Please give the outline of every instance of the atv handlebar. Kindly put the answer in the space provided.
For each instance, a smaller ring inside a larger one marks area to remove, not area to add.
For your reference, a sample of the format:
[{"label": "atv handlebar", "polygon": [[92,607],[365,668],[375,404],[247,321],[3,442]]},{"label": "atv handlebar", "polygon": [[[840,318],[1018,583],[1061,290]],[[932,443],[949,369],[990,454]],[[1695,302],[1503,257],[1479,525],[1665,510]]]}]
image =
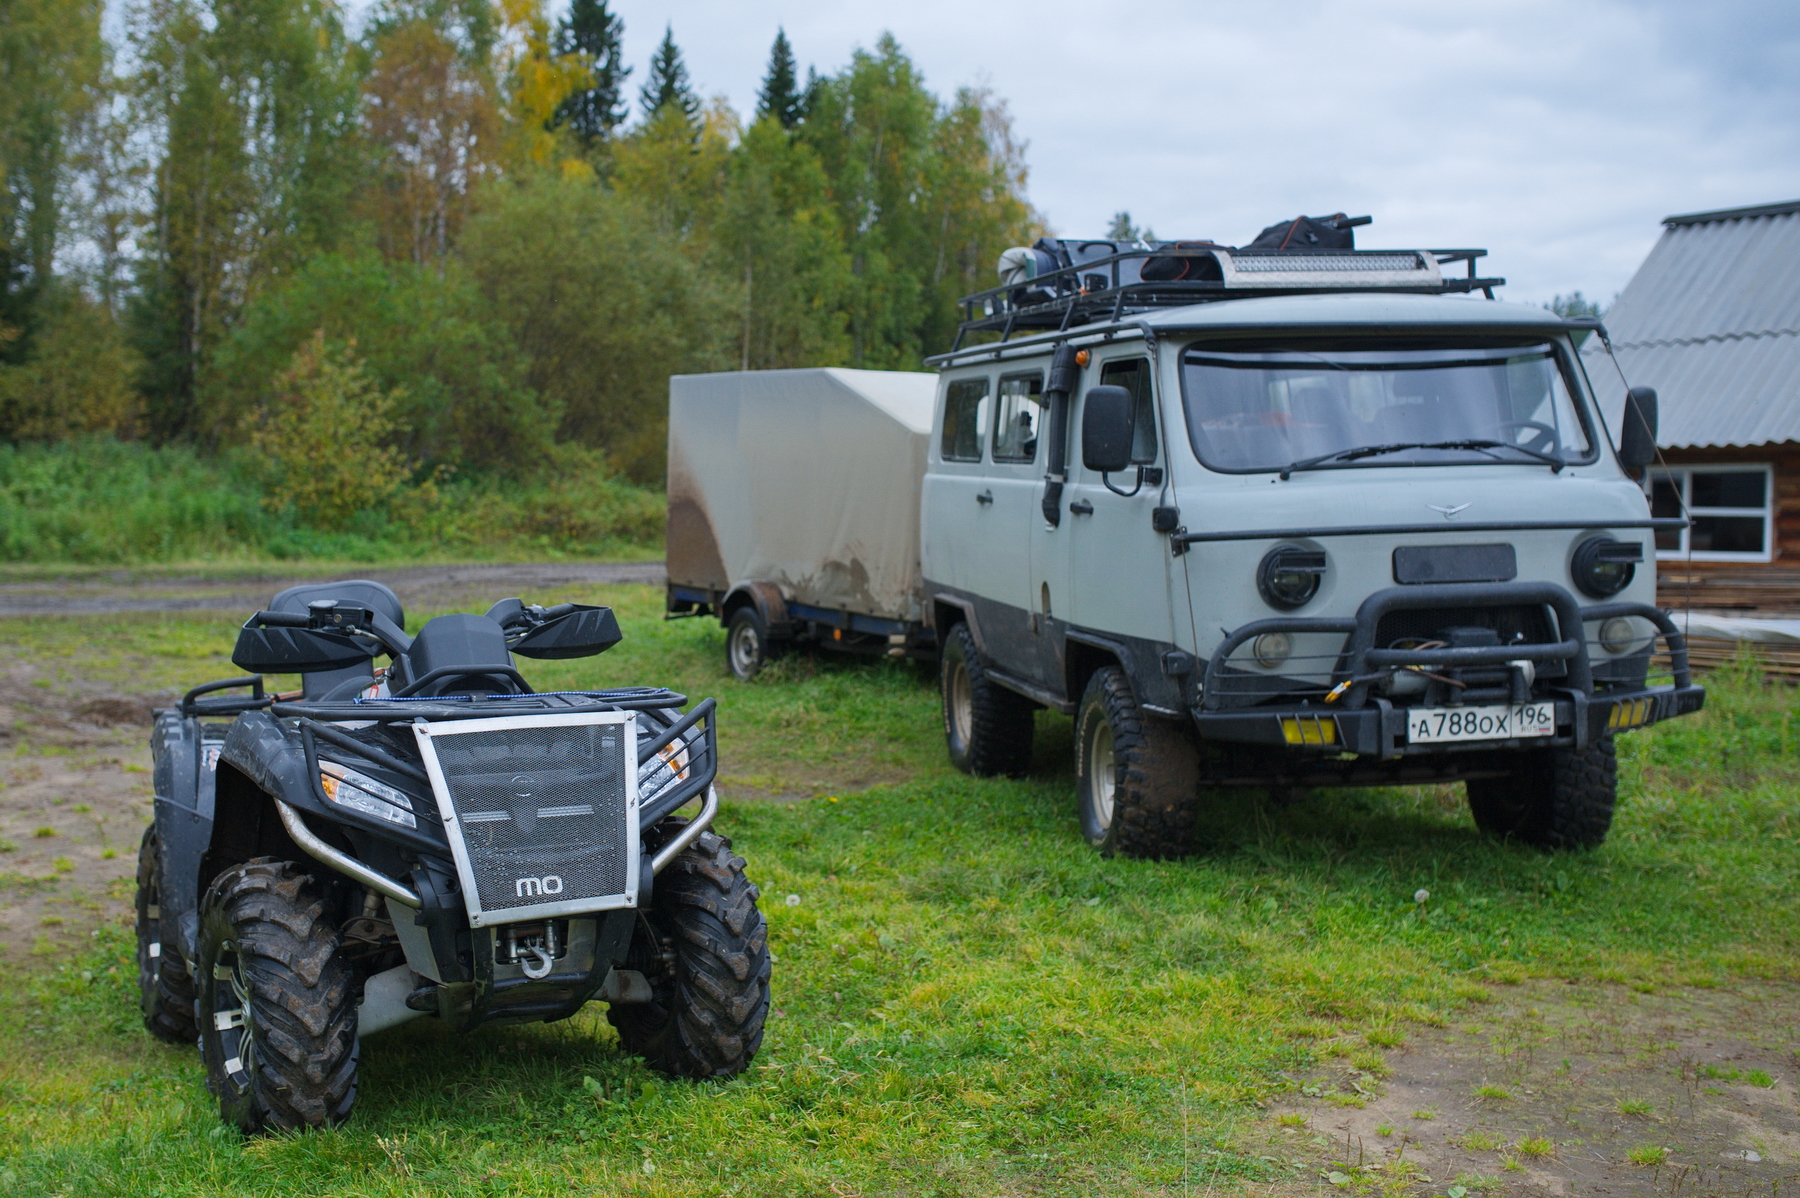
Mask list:
[{"label": "atv handlebar", "polygon": [[250,622],[256,625],[270,627],[290,627],[305,628],[312,627],[312,617],[308,614],[264,610],[260,610],[252,616]]},{"label": "atv handlebar", "polygon": [[396,658],[410,649],[413,639],[383,613],[333,600],[317,600],[310,604],[307,613],[261,610],[251,616],[244,627],[282,627],[334,632],[353,637],[372,638],[391,656]]}]

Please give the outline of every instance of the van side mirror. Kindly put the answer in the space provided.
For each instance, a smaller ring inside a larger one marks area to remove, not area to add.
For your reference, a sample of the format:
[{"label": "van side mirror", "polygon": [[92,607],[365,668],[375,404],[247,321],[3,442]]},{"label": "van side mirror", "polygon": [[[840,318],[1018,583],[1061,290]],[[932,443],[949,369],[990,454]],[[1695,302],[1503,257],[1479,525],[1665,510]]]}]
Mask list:
[{"label": "van side mirror", "polygon": [[1125,470],[1131,463],[1136,407],[1134,396],[1124,386],[1100,385],[1089,388],[1084,398],[1082,428],[1082,460],[1087,469],[1105,473]]},{"label": "van side mirror", "polygon": [[1658,402],[1656,390],[1648,387],[1634,387],[1629,390],[1625,400],[1618,455],[1622,465],[1634,470],[1646,467],[1655,462],[1658,427]]}]

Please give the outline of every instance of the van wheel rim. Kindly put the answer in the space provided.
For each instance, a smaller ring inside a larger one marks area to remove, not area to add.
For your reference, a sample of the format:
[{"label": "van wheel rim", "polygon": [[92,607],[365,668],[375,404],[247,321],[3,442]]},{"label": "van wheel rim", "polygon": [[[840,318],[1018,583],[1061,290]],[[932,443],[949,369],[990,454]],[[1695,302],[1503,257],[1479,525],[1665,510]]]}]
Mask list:
[{"label": "van wheel rim", "polygon": [[737,626],[732,632],[730,645],[731,661],[734,671],[741,676],[746,676],[755,672],[760,654],[760,648],[755,630],[748,622]]},{"label": "van wheel rim", "polygon": [[1089,765],[1089,785],[1094,815],[1099,828],[1103,830],[1110,828],[1114,813],[1116,777],[1116,764],[1113,733],[1106,719],[1094,720],[1090,733],[1087,757]]},{"label": "van wheel rim", "polygon": [[952,726],[959,745],[966,748],[971,743],[973,734],[973,720],[971,686],[966,665],[958,661],[952,668],[949,697]]}]

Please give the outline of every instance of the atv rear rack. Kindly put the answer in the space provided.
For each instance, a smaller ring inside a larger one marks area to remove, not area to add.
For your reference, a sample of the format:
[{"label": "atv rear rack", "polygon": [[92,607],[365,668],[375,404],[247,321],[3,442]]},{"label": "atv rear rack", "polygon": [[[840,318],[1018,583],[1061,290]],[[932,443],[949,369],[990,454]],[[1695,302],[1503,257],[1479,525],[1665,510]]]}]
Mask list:
[{"label": "atv rear rack", "polygon": [[[1021,283],[1003,285],[969,295],[958,302],[963,316],[951,353],[959,349],[970,332],[999,332],[1003,342],[1019,331],[1064,330],[1101,321],[1115,322],[1146,311],[1240,298],[1354,292],[1443,295],[1482,292],[1489,300],[1505,278],[1477,276],[1476,261],[1488,253],[1483,249],[1392,250],[1256,250],[1186,243],[1107,254],[1057,269]],[[1446,277],[1443,267],[1466,262],[1467,277]],[[1170,277],[1142,278],[1146,270]]]}]

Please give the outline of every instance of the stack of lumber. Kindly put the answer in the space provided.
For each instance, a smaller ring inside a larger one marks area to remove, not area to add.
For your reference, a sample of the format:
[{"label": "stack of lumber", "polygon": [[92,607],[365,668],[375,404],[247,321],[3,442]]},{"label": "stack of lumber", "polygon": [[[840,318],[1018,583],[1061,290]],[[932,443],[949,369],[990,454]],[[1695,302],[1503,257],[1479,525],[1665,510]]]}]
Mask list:
[{"label": "stack of lumber", "polygon": [[[1658,564],[1658,605],[1677,614],[1687,611],[1763,620],[1792,620],[1800,618],[1800,567],[1723,568],[1666,561]],[[1717,668],[1746,649],[1755,655],[1771,677],[1800,684],[1800,644],[1775,640],[1743,641],[1695,634],[1689,638],[1690,661],[1696,670]]]}]

